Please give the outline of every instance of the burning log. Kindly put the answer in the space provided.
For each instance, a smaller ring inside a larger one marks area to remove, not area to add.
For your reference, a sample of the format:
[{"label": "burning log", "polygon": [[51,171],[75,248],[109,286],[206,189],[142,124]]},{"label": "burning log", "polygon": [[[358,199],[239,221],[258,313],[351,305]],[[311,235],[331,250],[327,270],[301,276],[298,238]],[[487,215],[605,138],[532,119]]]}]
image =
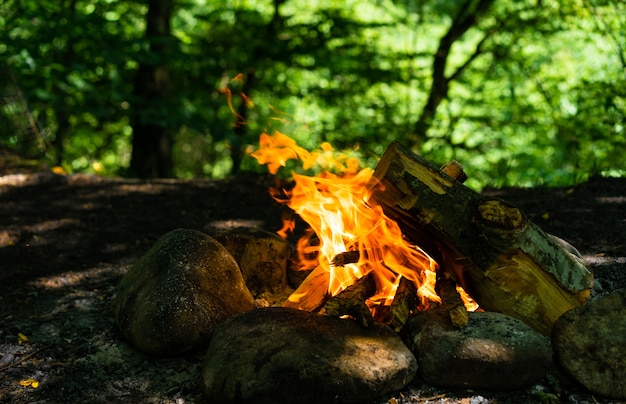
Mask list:
[{"label": "burning log", "polygon": [[447,272],[439,271],[437,274],[435,289],[442,301],[441,309],[448,312],[452,324],[458,328],[463,328],[468,324],[469,320],[467,309],[456,288],[457,284],[450,276]]},{"label": "burning log", "polygon": [[325,268],[320,265],[315,268],[303,281],[283,305],[285,307],[314,312],[320,309],[328,298],[329,277]]},{"label": "burning log", "polygon": [[372,200],[382,206],[386,214],[398,222],[404,235],[434,258],[484,309],[501,312],[520,319],[544,334],[548,334],[557,318],[567,311],[583,304],[588,300],[593,283],[593,276],[585,267],[581,259],[567,251],[553,238],[527,219],[523,212],[502,200],[483,197],[433,166],[419,155],[414,154],[398,143],[392,143],[385,152],[374,173],[376,181],[372,183]]},{"label": "burning log", "polygon": [[[330,297],[328,292],[329,284],[329,277],[328,270],[321,265],[319,265],[306,277],[283,305],[285,307],[308,311],[317,311],[323,307]],[[357,263],[360,258],[360,252],[357,250],[351,250],[336,255],[332,260],[331,265],[336,266],[344,266],[350,264]],[[363,303],[374,292],[362,299]],[[342,313],[341,315],[349,313]],[[365,276],[360,279],[366,278]]]},{"label": "burning log", "polygon": [[340,293],[327,301],[325,307],[325,314],[332,316],[339,317],[344,315],[348,315],[355,318],[364,326],[368,326],[374,321],[369,308],[364,302],[376,292],[376,285],[373,276],[369,273],[359,279]]},{"label": "burning log", "polygon": [[398,285],[395,296],[390,308],[390,313],[391,317],[389,321],[389,326],[397,332],[401,330],[416,306],[417,294],[417,287],[413,282],[404,277],[402,277]]},{"label": "burning log", "polygon": [[351,263],[357,263],[360,258],[360,252],[357,250],[349,251],[337,254],[332,260],[331,264],[335,266],[344,266]]}]

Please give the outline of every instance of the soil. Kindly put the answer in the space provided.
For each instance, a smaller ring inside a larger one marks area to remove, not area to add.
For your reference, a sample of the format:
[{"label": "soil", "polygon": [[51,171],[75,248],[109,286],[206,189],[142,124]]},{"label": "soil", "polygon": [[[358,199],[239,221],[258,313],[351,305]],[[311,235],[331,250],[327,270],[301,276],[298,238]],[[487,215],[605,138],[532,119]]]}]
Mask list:
[{"label": "soil", "polygon": [[[173,358],[153,358],[137,352],[122,339],[115,327],[112,304],[117,284],[129,268],[166,232],[180,227],[209,231],[220,228],[253,227],[274,231],[280,228],[281,210],[266,191],[273,182],[272,177],[255,174],[243,174],[229,180],[156,180],[146,181],[78,175],[57,175],[50,172],[25,172],[21,169],[0,177],[0,402],[29,403],[125,403],[203,403],[200,376],[204,352],[200,351]],[[566,188],[507,189],[483,191],[509,201],[521,208],[543,229],[568,241],[579,250],[596,277],[595,297],[626,286],[626,179],[595,178],[586,183]],[[572,402],[581,403],[610,402],[587,392],[555,368],[541,384],[523,391],[503,392],[451,391],[426,385],[417,379],[403,391],[378,401],[393,403],[426,402],[441,403],[464,402]]]}]

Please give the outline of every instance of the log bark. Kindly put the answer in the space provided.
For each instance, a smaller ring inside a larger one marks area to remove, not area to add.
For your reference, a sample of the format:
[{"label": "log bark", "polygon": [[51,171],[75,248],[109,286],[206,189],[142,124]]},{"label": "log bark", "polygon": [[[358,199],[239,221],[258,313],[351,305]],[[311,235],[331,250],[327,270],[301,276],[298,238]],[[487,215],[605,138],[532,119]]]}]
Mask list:
[{"label": "log bark", "polygon": [[370,297],[376,293],[376,285],[373,276],[369,273],[359,279],[340,293],[328,300],[325,305],[325,314],[336,317],[347,315],[351,316],[361,323],[362,325],[366,327],[373,323],[374,320],[368,307],[365,302]]},{"label": "log bark", "polygon": [[521,210],[502,200],[484,197],[451,178],[420,156],[411,152],[399,143],[392,143],[385,152],[375,171],[372,183],[372,200],[382,206],[386,214],[398,222],[405,236],[423,249],[432,257],[486,310],[502,312],[522,320],[547,336],[558,317],[567,311],[583,304],[588,300],[593,283],[593,277],[580,258],[567,251],[553,238],[528,219]]},{"label": "log bark", "polygon": [[467,326],[469,319],[468,313],[463,301],[457,290],[456,282],[444,271],[438,271],[436,281],[435,290],[442,300],[441,309],[442,310],[448,313],[451,322],[455,327],[460,328]]},{"label": "log bark", "polygon": [[397,332],[401,331],[410,316],[415,309],[418,297],[417,292],[417,286],[411,281],[404,277],[402,277],[400,281],[390,308],[390,315],[389,326]]}]

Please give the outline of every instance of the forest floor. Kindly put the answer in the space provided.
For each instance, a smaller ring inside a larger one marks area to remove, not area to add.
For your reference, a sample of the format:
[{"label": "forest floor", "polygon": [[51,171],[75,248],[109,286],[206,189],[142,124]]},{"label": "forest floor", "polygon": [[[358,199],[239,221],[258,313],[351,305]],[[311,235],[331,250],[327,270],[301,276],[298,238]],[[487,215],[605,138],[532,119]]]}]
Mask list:
[{"label": "forest floor", "polygon": [[[246,174],[227,180],[157,180],[147,181],[104,178],[83,175],[61,176],[49,172],[27,173],[15,170],[8,175],[0,176],[0,402],[27,403],[195,403],[202,402],[200,375],[203,361],[203,351],[166,359],[153,358],[139,353],[123,341],[115,327],[112,304],[116,287],[124,273],[166,232],[181,227],[206,231],[217,228],[258,227],[271,231],[280,228],[280,209],[266,191],[272,180],[269,176]],[[568,241],[580,250],[596,277],[595,297],[626,285],[626,179],[596,178],[586,183],[565,188],[506,189],[484,191],[514,203],[543,229]],[[416,380],[405,391],[384,399],[390,402],[474,403],[533,402],[571,402],[580,403],[611,402],[592,395],[555,370],[539,385],[524,391],[502,392],[452,391],[427,386]]]}]

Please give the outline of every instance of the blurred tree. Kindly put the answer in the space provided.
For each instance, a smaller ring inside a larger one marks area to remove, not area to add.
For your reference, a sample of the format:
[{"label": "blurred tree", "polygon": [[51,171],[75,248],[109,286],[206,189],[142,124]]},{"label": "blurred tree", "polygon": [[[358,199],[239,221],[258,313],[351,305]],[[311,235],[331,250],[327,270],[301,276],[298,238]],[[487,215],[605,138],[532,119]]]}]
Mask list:
[{"label": "blurred tree", "polygon": [[172,148],[172,129],[167,116],[176,112],[172,107],[170,89],[170,70],[168,65],[171,54],[169,50],[173,43],[170,28],[170,21],[173,10],[173,0],[149,0],[146,16],[146,24],[145,37],[147,44],[147,52],[139,63],[134,82],[134,86],[131,122],[133,132],[132,141],[132,152],[130,164],[131,173],[143,178],[152,177],[173,177]]},{"label": "blurred tree", "polygon": [[[22,96],[4,96],[0,118],[20,109],[38,131],[8,129],[0,133],[1,144],[61,163],[67,170],[111,174],[128,172],[138,176],[223,177],[240,170],[262,170],[242,152],[257,141],[260,131],[279,129],[310,149],[326,141],[359,157],[366,165],[373,166],[391,140],[400,140],[436,163],[455,158],[463,162],[470,174],[469,186],[499,185],[566,184],[581,181],[593,174],[622,175],[626,172],[624,150],[626,7],[620,0],[459,0],[380,0],[376,1],[236,0],[213,2],[190,0],[139,2],[128,0],[6,0],[0,4],[0,62],[14,73],[14,80],[2,80],[2,93]],[[231,91],[232,108],[228,105],[225,88]]]},{"label": "blurred tree", "polygon": [[474,52],[450,75],[446,77],[446,68],[452,47],[456,41],[463,37],[466,32],[475,26],[479,19],[486,13],[494,0],[466,0],[460,4],[457,13],[444,36],[440,39],[438,47],[433,56],[431,85],[427,100],[415,125],[413,140],[418,142],[423,141],[425,135],[431,125],[441,101],[448,96],[448,89],[451,81],[458,77],[463,71],[475,58],[481,54],[481,47],[490,36],[492,32],[487,32],[478,43]]},{"label": "blurred tree", "polygon": [[[128,96],[133,68],[133,61],[129,56],[136,47],[133,36],[141,7],[133,2],[73,1],[66,0],[18,1],[8,0],[0,4],[0,62],[6,65],[14,75],[12,83],[20,95],[21,110],[27,111],[30,128],[39,128],[26,137],[23,131],[5,134],[0,142],[27,155],[57,163],[62,162],[66,169],[79,171],[114,172],[124,163],[130,132],[126,130]],[[100,161],[105,161],[109,169],[100,170]]]}]

